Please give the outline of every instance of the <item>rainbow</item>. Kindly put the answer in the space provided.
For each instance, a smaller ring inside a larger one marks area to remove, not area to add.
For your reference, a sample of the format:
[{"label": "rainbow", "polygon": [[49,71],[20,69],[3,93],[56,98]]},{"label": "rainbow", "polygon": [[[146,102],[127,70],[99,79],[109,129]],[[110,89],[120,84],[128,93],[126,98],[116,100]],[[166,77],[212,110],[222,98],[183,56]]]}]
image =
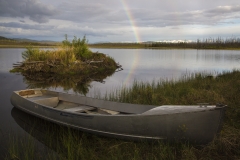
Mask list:
[{"label": "rainbow", "polygon": [[[139,53],[138,51],[140,50],[132,50],[134,51],[133,55],[134,53],[134,58],[129,71],[123,83],[123,86],[127,86],[132,84],[132,82],[134,79],[133,74],[134,76],[133,72],[134,73],[139,63],[140,59]],[[126,2],[124,1],[126,0],[120,0],[122,4],[126,14],[129,20],[131,26],[137,43],[141,42],[140,33],[139,35],[138,28],[135,21],[133,16]]]},{"label": "rainbow", "polygon": [[135,71],[139,63],[140,59],[140,54],[138,48],[137,50],[133,50],[134,58],[131,64],[130,70],[129,70],[125,79],[124,80],[122,85],[125,87],[130,86],[131,86],[134,79],[135,79],[134,74]]},{"label": "rainbow", "polygon": [[135,36],[136,42],[139,42],[137,43],[141,42],[141,40],[140,35],[138,31],[138,27],[136,25],[136,21],[135,23],[134,18],[126,2],[124,1],[126,0],[120,0],[122,4],[128,18],[133,31]]}]

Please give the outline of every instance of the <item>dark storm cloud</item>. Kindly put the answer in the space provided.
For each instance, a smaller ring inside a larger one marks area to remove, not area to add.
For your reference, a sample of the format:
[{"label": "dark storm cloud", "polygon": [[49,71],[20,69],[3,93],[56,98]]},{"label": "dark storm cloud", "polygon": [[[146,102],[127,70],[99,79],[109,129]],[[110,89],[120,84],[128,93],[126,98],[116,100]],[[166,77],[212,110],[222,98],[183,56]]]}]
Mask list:
[{"label": "dark storm cloud", "polygon": [[39,23],[44,23],[48,22],[49,18],[57,14],[58,12],[56,9],[49,5],[44,4],[40,2],[37,0],[0,0],[0,16],[11,17],[28,17],[32,20]]}]

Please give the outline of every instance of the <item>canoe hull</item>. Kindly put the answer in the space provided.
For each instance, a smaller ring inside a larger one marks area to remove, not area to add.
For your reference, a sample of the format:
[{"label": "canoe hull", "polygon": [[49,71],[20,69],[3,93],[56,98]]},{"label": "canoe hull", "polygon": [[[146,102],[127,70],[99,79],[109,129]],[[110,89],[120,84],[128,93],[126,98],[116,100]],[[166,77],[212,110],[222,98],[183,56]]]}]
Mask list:
[{"label": "canoe hull", "polygon": [[42,105],[37,104],[31,101],[27,100],[15,93],[13,93],[11,97],[11,102],[15,107],[20,109],[31,114],[50,121],[63,125],[78,129],[82,131],[104,136],[123,139],[138,140],[154,140],[158,139],[170,141],[186,140],[192,143],[201,144],[205,144],[213,140],[219,131],[221,129],[224,111],[224,107],[221,107],[210,110],[198,112],[193,112],[181,113],[158,115],[131,114],[127,115],[120,115],[116,116],[112,115],[90,115],[82,113],[76,113],[66,112],[62,110],[59,110]]}]

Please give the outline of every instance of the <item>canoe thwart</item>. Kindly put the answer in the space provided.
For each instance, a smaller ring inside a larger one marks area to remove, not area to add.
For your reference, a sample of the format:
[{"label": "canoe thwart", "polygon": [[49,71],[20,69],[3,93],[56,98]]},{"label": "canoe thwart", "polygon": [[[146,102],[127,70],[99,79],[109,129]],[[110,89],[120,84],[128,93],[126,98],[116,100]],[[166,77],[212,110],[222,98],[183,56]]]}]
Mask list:
[{"label": "canoe thwart", "polygon": [[79,106],[77,107],[64,109],[64,111],[75,112],[81,112],[79,113],[91,110],[94,110],[95,108],[96,107],[83,106]]},{"label": "canoe thwart", "polygon": [[120,112],[115,111],[101,108],[100,110],[104,111],[112,115],[116,115],[120,113]]},{"label": "canoe thwart", "polygon": [[210,104],[208,103],[196,103],[201,106],[199,107],[206,107]]}]

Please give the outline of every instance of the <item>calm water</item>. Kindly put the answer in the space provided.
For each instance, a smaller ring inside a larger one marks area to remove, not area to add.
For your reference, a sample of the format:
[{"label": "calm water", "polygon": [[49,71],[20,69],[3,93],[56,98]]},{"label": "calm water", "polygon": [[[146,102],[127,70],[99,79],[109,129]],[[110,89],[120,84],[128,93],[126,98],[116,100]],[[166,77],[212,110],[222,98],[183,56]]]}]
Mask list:
[{"label": "calm water", "polygon": [[[123,66],[123,70],[115,73],[111,76],[104,79],[105,83],[95,82],[91,82],[87,96],[93,96],[97,94],[105,95],[106,91],[110,91],[123,86],[130,86],[134,80],[146,81],[151,82],[152,80],[165,79],[178,79],[183,75],[195,72],[208,72],[214,74],[220,73],[224,71],[230,71],[233,69],[238,69],[240,65],[240,51],[210,50],[155,50],[133,49],[92,49],[92,51],[96,51],[107,54],[113,58]],[[13,107],[10,102],[11,93],[15,90],[25,89],[29,87],[29,85],[21,74],[15,74],[9,73],[13,63],[20,62],[22,61],[21,53],[25,50],[23,49],[0,49],[0,145],[0,155],[4,155],[7,150],[7,145],[8,139],[13,133],[25,137],[29,134],[17,123],[15,116],[19,114]],[[61,87],[51,87],[49,89],[73,93],[73,90],[65,90]],[[40,146],[45,146],[40,142],[38,142]]]}]

